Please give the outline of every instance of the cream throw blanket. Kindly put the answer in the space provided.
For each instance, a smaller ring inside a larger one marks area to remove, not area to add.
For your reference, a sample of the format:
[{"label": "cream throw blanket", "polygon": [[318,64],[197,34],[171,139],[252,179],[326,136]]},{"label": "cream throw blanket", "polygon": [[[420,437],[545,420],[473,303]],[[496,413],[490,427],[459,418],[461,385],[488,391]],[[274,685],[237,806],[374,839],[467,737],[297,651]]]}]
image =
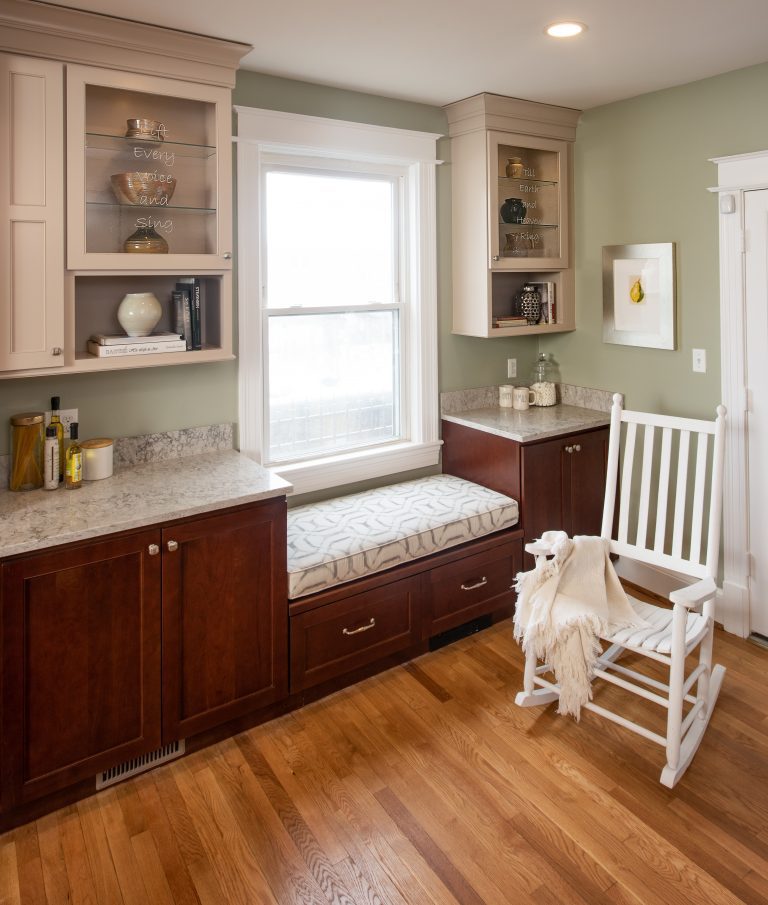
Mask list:
[{"label": "cream throw blanket", "polygon": [[541,542],[550,545],[553,559],[538,557],[535,570],[518,574],[515,585],[518,597],[514,621],[514,634],[526,654],[530,651],[551,666],[560,689],[558,713],[572,714],[578,721],[581,707],[592,698],[591,685],[596,661],[601,652],[600,637],[608,637],[622,628],[647,625],[632,608],[610,560],[607,541],[599,537],[577,536],[571,539],[563,531],[549,531],[542,535]]}]

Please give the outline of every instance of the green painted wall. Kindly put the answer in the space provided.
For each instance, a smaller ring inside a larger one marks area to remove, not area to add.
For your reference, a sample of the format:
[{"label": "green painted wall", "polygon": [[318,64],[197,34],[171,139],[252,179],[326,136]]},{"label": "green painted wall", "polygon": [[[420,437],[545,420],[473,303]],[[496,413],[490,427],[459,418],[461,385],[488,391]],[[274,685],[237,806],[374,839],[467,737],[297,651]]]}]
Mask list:
[{"label": "green painted wall", "polygon": [[[719,265],[717,197],[706,190],[717,182],[716,168],[708,158],[768,148],[768,119],[761,115],[768,90],[768,65],[764,64],[584,112],[579,123],[576,146],[576,272],[577,332],[540,341],[541,349],[553,353],[565,382],[626,392],[628,407],[711,418],[720,399]],[[676,242],[678,350],[668,352],[602,343],[601,251],[603,245],[654,242]],[[691,372],[692,348],[706,348],[709,368],[705,375]]]},{"label": "green painted wall", "polygon": [[[63,408],[78,407],[82,436],[125,436],[237,420],[237,363],[179,366],[102,374],[0,380],[0,425],[8,425],[8,416],[15,412],[47,409],[51,395],[61,395]],[[445,134],[448,130],[445,115],[440,108],[241,71],[232,100],[237,104]],[[505,382],[507,357],[517,356],[520,374],[527,374],[535,358],[536,339],[484,340],[451,336],[450,331],[451,282],[450,231],[450,163],[438,168],[438,239],[440,330],[440,386],[446,390]],[[8,431],[0,429],[0,455],[8,453]],[[442,140],[438,152],[448,161],[448,140]]]}]

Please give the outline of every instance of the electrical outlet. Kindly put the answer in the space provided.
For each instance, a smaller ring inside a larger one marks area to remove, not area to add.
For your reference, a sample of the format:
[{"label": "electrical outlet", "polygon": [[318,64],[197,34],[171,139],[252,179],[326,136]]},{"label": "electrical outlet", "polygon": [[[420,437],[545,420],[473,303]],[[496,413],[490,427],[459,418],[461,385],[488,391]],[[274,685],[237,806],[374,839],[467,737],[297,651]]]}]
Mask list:
[{"label": "electrical outlet", "polygon": [[[65,410],[60,410],[59,413],[60,419],[64,428],[64,439],[68,439],[70,436],[70,425],[74,422],[79,422],[78,409],[69,409]],[[51,419],[51,411],[45,411],[45,425],[48,426]]]},{"label": "electrical outlet", "polygon": [[707,368],[706,361],[706,349],[692,349],[692,371],[699,373],[706,373]]},{"label": "electrical outlet", "polygon": [[515,378],[517,375],[516,358],[511,358],[507,360],[507,378]]}]

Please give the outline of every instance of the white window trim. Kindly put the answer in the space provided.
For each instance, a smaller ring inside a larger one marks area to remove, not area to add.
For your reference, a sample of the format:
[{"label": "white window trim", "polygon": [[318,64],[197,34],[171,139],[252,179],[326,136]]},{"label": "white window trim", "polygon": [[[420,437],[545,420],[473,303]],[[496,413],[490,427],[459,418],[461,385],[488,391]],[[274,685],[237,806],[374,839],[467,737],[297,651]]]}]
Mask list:
[{"label": "white window trim", "polygon": [[440,450],[437,366],[436,169],[436,141],[441,135],[237,106],[237,114],[238,244],[243,253],[238,255],[239,404],[239,449],[257,461],[262,462],[262,353],[261,318],[260,207],[261,159],[263,154],[286,154],[364,161],[406,167],[409,175],[406,202],[411,222],[420,225],[411,234],[409,281],[410,315],[406,392],[409,412],[410,440],[331,456],[269,469],[292,483],[296,493],[309,492],[437,464]]}]

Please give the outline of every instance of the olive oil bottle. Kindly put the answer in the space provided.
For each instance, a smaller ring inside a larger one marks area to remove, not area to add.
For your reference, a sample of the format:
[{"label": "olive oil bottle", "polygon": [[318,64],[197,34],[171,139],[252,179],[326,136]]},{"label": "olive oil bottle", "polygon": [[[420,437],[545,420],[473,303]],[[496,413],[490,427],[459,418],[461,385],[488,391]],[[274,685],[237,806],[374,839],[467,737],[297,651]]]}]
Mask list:
[{"label": "olive oil bottle", "polygon": [[82,474],[83,454],[78,437],[79,431],[77,422],[73,422],[70,426],[70,444],[66,452],[66,461],[64,483],[65,489],[71,490],[82,487]]},{"label": "olive oil bottle", "polygon": [[64,428],[60,418],[60,396],[51,397],[51,415],[50,426],[54,427],[56,431],[56,436],[58,443],[59,479],[60,483],[64,478],[65,462]]}]

